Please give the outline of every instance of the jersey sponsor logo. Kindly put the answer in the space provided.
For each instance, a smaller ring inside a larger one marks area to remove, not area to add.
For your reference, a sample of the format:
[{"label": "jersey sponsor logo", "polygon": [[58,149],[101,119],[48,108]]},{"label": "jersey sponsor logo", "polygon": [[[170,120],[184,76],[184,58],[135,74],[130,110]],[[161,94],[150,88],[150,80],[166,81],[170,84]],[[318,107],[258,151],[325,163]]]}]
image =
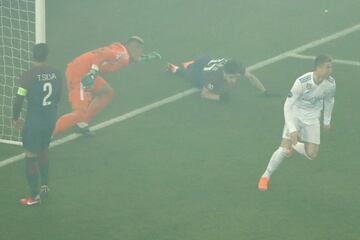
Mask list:
[{"label": "jersey sponsor logo", "polygon": [[224,65],[227,61],[227,59],[223,58],[221,59],[214,59],[208,62],[206,67],[203,68],[204,71],[216,71],[220,68],[224,66]]}]

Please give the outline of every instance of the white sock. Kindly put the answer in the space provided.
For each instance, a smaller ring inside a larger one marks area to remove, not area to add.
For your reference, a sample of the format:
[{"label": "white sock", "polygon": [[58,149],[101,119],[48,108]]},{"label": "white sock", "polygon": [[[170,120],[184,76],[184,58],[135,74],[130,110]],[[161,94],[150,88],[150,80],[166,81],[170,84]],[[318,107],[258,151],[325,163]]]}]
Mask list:
[{"label": "white sock", "polygon": [[267,167],[262,177],[268,178],[269,180],[272,174],[278,167],[280,165],[284,158],[288,157],[288,153],[287,149],[283,148],[284,147],[279,147],[272,155],[269,162]]},{"label": "white sock", "polygon": [[301,142],[297,142],[297,144],[292,146],[293,148],[294,149],[299,153],[309,159],[312,160],[312,158],[308,156],[308,154],[306,152],[305,148],[305,144]]}]

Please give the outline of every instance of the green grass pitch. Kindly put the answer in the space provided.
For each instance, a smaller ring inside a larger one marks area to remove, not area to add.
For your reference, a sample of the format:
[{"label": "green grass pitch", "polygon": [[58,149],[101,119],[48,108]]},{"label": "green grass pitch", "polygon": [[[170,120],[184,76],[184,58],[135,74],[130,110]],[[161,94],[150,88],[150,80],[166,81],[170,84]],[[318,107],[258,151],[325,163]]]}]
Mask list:
[{"label": "green grass pitch", "polygon": [[[98,131],[94,139],[80,138],[50,150],[51,197],[39,207],[25,208],[18,204],[18,199],[28,192],[24,177],[22,161],[0,168],[0,239],[9,240],[21,239],[58,240],[86,239],[157,240],[276,240],[280,239],[295,240],[360,240],[360,194],[357,182],[360,168],[358,120],[360,116],[357,97],[360,87],[360,67],[335,64],[333,76],[337,79],[337,92],[331,133],[323,134],[319,156],[312,162],[297,155],[285,162],[274,175],[268,192],[259,192],[256,187],[258,178],[264,170],[270,156],[279,143],[283,125],[282,109],[284,98],[263,98],[245,81],[240,81],[228,106],[203,101],[195,94]],[[165,63],[186,61],[203,54],[235,57],[249,66],[360,23],[359,16],[360,2],[356,0],[336,1],[230,0],[218,1],[191,0],[150,1],[131,0],[75,1],[47,1],[47,40],[51,50],[50,62],[63,70],[68,62],[81,53],[117,41],[125,40],[129,35],[140,35],[145,39],[147,51],[158,50],[164,58],[160,61],[131,66],[118,72],[104,76],[116,90],[116,95],[111,105],[94,120],[94,125],[190,88],[190,83],[164,75]],[[286,95],[296,77],[311,69],[312,61],[287,58],[254,71],[268,89]],[[359,61],[358,49],[360,30],[346,36],[307,50],[301,54],[312,55],[327,53],[338,59]],[[0,161],[22,152],[20,147],[0,145]],[[65,95],[59,112],[64,113],[70,109]]]}]

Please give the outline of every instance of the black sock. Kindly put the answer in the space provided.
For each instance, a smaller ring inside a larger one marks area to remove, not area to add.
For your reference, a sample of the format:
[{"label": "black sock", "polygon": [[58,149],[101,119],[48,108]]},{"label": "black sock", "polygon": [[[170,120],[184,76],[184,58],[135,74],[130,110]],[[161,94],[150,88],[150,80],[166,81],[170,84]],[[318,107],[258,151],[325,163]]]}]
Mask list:
[{"label": "black sock", "polygon": [[26,157],[25,160],[25,168],[26,176],[29,188],[30,188],[30,192],[32,197],[35,198],[38,193],[38,177],[37,158],[35,157]]},{"label": "black sock", "polygon": [[41,185],[48,185],[49,179],[49,162],[47,153],[45,153],[41,155],[39,159],[39,170],[41,178]]}]

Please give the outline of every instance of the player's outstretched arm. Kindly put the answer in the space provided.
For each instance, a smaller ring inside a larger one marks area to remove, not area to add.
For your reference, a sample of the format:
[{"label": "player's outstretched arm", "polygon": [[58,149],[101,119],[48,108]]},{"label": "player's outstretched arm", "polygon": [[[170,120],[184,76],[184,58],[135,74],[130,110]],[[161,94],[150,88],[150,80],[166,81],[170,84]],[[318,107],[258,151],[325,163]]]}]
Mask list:
[{"label": "player's outstretched arm", "polygon": [[267,90],[266,89],[260,80],[253,74],[247,70],[246,70],[244,74],[244,77],[258,90],[262,93],[265,93]]},{"label": "player's outstretched arm", "polygon": [[145,54],[143,54],[140,58],[140,62],[144,62],[154,60],[160,60],[162,58],[160,54],[158,52],[152,51],[152,52]]},{"label": "player's outstretched arm", "polygon": [[205,87],[204,86],[201,92],[201,98],[205,99],[210,100],[218,101],[224,103],[228,103],[230,101],[230,97],[228,93],[226,92],[222,94],[217,94],[212,92],[208,89]]},{"label": "player's outstretched arm", "polygon": [[266,89],[262,83],[255,75],[250,72],[246,70],[244,75],[247,80],[259,91],[264,95],[262,96],[269,97],[280,97],[281,95],[277,93],[272,92]]},{"label": "player's outstretched arm", "polygon": [[201,93],[201,98],[211,100],[220,100],[220,95],[213,93],[210,91],[205,87],[203,87]]}]

